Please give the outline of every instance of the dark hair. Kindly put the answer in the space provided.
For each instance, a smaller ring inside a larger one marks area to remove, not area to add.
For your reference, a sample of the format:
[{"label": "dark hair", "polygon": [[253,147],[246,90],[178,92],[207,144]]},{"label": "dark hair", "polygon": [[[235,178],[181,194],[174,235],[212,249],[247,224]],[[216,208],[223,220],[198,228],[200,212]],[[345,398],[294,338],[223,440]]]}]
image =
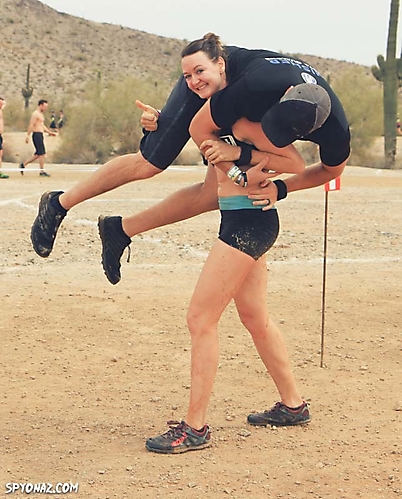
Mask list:
[{"label": "dark hair", "polygon": [[47,103],[47,100],[43,99],[42,99],[38,101],[38,106],[42,105],[43,104]]},{"label": "dark hair", "polygon": [[203,51],[213,62],[217,61],[219,57],[223,58],[227,65],[227,55],[221,43],[219,36],[213,33],[207,33],[200,39],[195,40],[191,42],[182,50],[181,55],[182,58],[191,55],[200,51]]}]

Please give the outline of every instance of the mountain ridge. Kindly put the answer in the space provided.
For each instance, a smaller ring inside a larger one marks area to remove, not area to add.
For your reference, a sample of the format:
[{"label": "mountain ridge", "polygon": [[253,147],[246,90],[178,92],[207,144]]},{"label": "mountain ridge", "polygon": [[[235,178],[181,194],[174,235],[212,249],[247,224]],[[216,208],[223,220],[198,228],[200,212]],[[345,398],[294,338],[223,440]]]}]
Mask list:
[{"label": "mountain ridge", "polygon": [[[101,74],[106,86],[108,81],[123,79],[129,76],[150,79],[156,83],[161,80],[173,85],[180,70],[180,52],[189,41],[164,37],[117,25],[96,22],[59,12],[37,0],[0,0],[0,21],[2,64],[0,70],[0,95],[7,99],[22,99],[21,88],[25,87],[27,67],[30,63],[30,86],[34,87],[33,101],[40,98],[59,99],[66,94],[79,98],[88,82],[95,79]],[[328,73],[335,76],[342,70],[357,64],[298,53],[293,54],[311,64],[326,77]]]}]

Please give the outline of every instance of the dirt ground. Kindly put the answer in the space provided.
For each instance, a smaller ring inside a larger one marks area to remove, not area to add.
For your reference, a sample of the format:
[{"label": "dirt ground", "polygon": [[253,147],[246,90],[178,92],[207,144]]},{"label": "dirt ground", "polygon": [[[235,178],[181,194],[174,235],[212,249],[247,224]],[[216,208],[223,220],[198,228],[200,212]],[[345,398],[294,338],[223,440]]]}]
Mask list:
[{"label": "dirt ground", "polygon": [[[87,202],[71,211],[60,229],[54,251],[48,259],[38,258],[31,247],[29,235],[40,195],[46,190],[65,189],[89,174],[90,167],[50,165],[51,178],[41,178],[28,167],[25,176],[9,170],[10,178],[0,183],[1,374],[0,381],[0,497],[8,497],[9,484],[79,483],[79,492],[52,497],[107,498],[281,498],[380,499],[402,497],[402,309],[401,305],[402,171],[383,171],[349,166],[343,175],[341,191],[328,194],[328,256],[323,361],[321,365],[323,241],[325,196],[323,187],[292,194],[278,205],[282,225],[281,235],[268,257],[270,282],[267,298],[273,316],[282,329],[302,395],[309,402],[313,420],[308,426],[289,428],[253,428],[245,420],[250,411],[268,409],[279,397],[234,309],[230,305],[220,324],[221,359],[209,413],[213,445],[206,450],[171,456],[150,453],[144,447],[145,439],[167,430],[166,420],[184,418],[189,394],[190,339],[185,324],[186,309],[199,272],[218,230],[219,213],[211,213],[142,235],[133,240],[131,262],[122,264],[123,279],[116,287],[108,283],[102,271],[96,221],[99,214],[127,214],[141,210],[179,188],[203,179],[203,167],[176,167],[153,179],[126,186]],[[19,490],[9,497],[27,497]]]}]

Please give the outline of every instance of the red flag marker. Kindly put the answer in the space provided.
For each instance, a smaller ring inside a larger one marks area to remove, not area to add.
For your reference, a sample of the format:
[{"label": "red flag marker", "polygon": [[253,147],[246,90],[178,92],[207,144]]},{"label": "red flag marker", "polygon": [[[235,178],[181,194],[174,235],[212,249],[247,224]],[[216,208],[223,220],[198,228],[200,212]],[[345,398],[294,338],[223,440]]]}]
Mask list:
[{"label": "red flag marker", "polygon": [[321,359],[320,366],[324,368],[324,344],[325,322],[326,296],[326,279],[327,257],[327,239],[328,217],[328,200],[329,196],[327,192],[340,190],[340,177],[337,177],[329,182],[325,183],[325,200],[324,223],[324,243],[323,266],[322,291],[322,313],[321,336]]},{"label": "red flag marker", "polygon": [[340,190],[340,177],[337,177],[329,182],[325,183],[325,192]]}]

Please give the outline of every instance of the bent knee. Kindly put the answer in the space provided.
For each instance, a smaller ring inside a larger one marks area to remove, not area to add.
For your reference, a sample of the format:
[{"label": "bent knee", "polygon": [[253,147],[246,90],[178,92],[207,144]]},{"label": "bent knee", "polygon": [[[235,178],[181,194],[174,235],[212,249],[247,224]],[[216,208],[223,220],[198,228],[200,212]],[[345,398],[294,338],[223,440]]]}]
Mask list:
[{"label": "bent knee", "polygon": [[120,171],[122,175],[124,175],[127,181],[144,180],[152,177],[162,172],[163,171],[150,163],[144,158],[140,152],[137,152],[117,157],[106,163],[109,167],[113,167],[116,171]]},{"label": "bent knee", "polygon": [[253,313],[254,312],[249,310],[246,312],[239,312],[239,317],[242,324],[250,331],[260,331],[265,330],[269,322],[269,318],[266,314],[262,315],[257,312]]},{"label": "bent knee", "polygon": [[190,307],[187,313],[186,318],[186,322],[189,330],[192,336],[197,335],[201,335],[210,333],[211,331],[215,331],[217,326],[217,321],[213,320],[207,313],[200,310],[195,310]]},{"label": "bent knee", "polygon": [[165,170],[160,169],[156,167],[150,163],[144,158],[140,155],[140,160],[137,164],[136,172],[138,180],[139,179],[144,179],[151,178],[156,175],[161,173]]},{"label": "bent knee", "polygon": [[191,333],[196,332],[199,328],[200,330],[200,325],[203,321],[204,323],[203,315],[200,313],[190,308],[189,308],[188,312],[187,310],[186,321],[187,325]]}]

